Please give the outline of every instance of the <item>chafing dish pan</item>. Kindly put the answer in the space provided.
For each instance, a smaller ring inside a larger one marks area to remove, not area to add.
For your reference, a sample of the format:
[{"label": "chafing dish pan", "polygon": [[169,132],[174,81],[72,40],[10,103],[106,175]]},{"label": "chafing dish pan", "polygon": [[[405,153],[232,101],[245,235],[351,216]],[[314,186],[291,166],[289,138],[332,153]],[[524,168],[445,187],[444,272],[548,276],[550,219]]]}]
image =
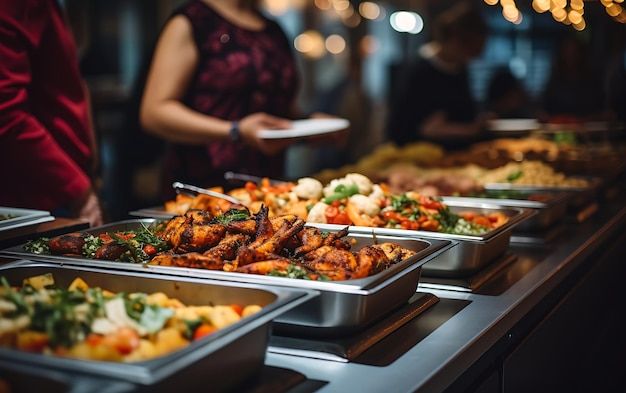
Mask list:
[{"label": "chafing dish pan", "polygon": [[[494,204],[480,203],[468,201],[448,201],[444,197],[444,202],[449,206],[451,211],[456,213],[464,211],[470,211],[482,214],[501,212],[509,217],[509,221],[500,227],[480,236],[461,235],[427,231],[383,228],[359,227],[351,227],[351,232],[379,236],[383,235],[419,238],[426,240],[438,239],[456,241],[455,245],[423,266],[423,274],[428,276],[457,277],[467,276],[479,270],[487,264],[505,252],[509,244],[512,230],[517,225],[537,213],[529,209],[513,208],[506,208]],[[324,229],[336,228],[338,225],[324,224],[312,224]]]},{"label": "chafing dish pan", "polygon": [[467,202],[481,204],[489,204],[496,205],[508,208],[519,208],[535,210],[536,214],[518,223],[515,227],[515,231],[530,232],[542,230],[551,226],[564,217],[567,212],[567,203],[569,196],[567,193],[545,193],[546,197],[546,201],[538,201],[519,199],[481,198],[449,197],[444,197],[443,200],[446,204],[457,202]]},{"label": "chafing dish pan", "polygon": [[[320,292],[320,296],[283,315],[276,320],[279,329],[284,328],[309,334],[332,335],[361,328],[375,321],[405,302],[415,293],[419,279],[421,266],[432,259],[451,246],[452,242],[446,240],[406,238],[381,235],[374,238],[371,234],[356,233],[350,232],[347,238],[355,242],[353,249],[357,250],[364,246],[378,242],[391,241],[417,252],[414,256],[398,263],[380,273],[361,279],[338,281],[315,281],[240,273],[176,267],[157,266],[48,255],[38,255],[25,252],[22,245],[3,250],[0,255],[49,261],[59,263],[113,269],[120,269],[138,272],[158,273],[179,276],[214,279],[232,282],[241,282],[282,287],[290,287],[311,289]],[[137,229],[142,225],[154,223],[154,218],[153,219],[129,220],[92,229],[85,232],[95,234],[105,232]],[[344,229],[344,225],[330,231]]]},{"label": "chafing dish pan", "polygon": [[242,381],[260,369],[263,364],[272,320],[279,315],[316,295],[313,291],[260,287],[258,285],[148,274],[144,272],[129,272],[74,266],[62,266],[57,264],[25,261],[19,261],[0,267],[0,273],[13,285],[21,285],[24,278],[51,272],[60,287],[67,287],[75,277],[81,277],[92,286],[97,286],[116,292],[162,292],[189,305],[222,304],[257,304],[263,307],[261,311],[232,325],[191,343],[186,347],[167,355],[143,362],[125,363],[80,360],[29,353],[7,348],[0,348],[0,360],[37,367],[42,373],[51,370],[81,376],[101,377],[140,385],[147,385],[159,390],[167,391],[210,386],[212,391],[226,388]]}]

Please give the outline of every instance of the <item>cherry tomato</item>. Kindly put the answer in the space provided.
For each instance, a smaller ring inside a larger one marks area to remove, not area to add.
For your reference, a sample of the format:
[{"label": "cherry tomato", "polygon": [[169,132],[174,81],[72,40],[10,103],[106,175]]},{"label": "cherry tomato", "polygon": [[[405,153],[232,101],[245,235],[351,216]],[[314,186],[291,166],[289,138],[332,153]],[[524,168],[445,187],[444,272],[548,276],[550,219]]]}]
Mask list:
[{"label": "cherry tomato", "polygon": [[217,330],[215,327],[208,324],[201,324],[195,331],[193,336],[193,340],[198,340],[206,336],[211,334]]},{"label": "cherry tomato", "polygon": [[234,311],[240,316],[243,314],[243,307],[241,305],[237,304],[231,304],[230,306],[233,310]]},{"label": "cherry tomato", "polygon": [[140,343],[140,339],[136,331],[132,329],[128,328],[121,328],[116,332],[108,335],[103,338],[102,344],[116,349],[118,353],[123,354],[129,354],[138,347]]},{"label": "cherry tomato", "polygon": [[156,254],[157,250],[156,249],[153,245],[147,244],[145,246],[144,244],[143,250],[147,255],[151,256],[155,254]]},{"label": "cherry tomato", "polygon": [[87,336],[86,341],[87,344],[93,347],[95,347],[101,344],[103,339],[103,336],[96,334],[92,333]]},{"label": "cherry tomato", "polygon": [[340,211],[334,216],[329,219],[327,218],[327,222],[331,224],[346,225],[350,225],[351,221],[346,211]]},{"label": "cherry tomato", "polygon": [[325,215],[328,221],[333,218],[338,214],[339,214],[339,209],[336,207],[331,205],[331,206],[326,207],[325,211]]}]

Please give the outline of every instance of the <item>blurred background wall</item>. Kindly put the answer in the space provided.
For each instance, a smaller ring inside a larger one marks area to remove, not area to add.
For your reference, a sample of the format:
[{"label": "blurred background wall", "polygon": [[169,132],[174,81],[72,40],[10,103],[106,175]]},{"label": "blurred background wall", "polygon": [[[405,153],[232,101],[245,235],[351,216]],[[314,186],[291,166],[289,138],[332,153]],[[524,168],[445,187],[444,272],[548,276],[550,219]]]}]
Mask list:
[{"label": "blurred background wall", "polygon": [[[299,100],[304,112],[321,111],[347,118],[352,122],[352,133],[347,148],[342,150],[294,146],[289,153],[287,178],[303,176],[325,167],[337,166],[353,161],[384,141],[384,128],[389,100],[401,85],[404,67],[416,58],[418,49],[430,39],[432,19],[456,1],[450,0],[368,1],[328,0],[264,0],[266,13],[278,21],[292,41],[303,81]],[[185,1],[173,0],[63,0],[79,48],[82,72],[90,87],[100,150],[101,195],[110,218],[123,218],[130,209],[157,203],[158,167],[162,143],[142,133],[137,124],[137,109],[144,78],[154,45],[161,29],[171,12]],[[583,43],[589,68],[605,91],[609,88],[606,76],[614,62],[624,61],[625,25],[611,20],[600,2],[586,2],[584,15],[586,26],[581,32],[555,21],[550,12],[540,14],[532,11],[530,2],[517,1],[522,17],[512,23],[504,19],[501,8],[476,0],[475,5],[480,7],[491,31],[482,56],[474,61],[470,68],[472,91],[478,101],[487,106],[490,82],[498,73],[512,75],[519,80],[529,96],[531,105],[539,105],[560,42],[568,35]]]}]

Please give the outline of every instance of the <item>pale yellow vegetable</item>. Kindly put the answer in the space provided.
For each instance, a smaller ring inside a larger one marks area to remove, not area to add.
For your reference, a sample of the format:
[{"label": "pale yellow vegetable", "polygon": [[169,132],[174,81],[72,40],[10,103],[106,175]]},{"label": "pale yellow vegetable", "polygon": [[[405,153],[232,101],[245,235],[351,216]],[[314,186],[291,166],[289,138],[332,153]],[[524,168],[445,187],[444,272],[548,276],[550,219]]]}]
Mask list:
[{"label": "pale yellow vegetable", "polygon": [[262,309],[259,305],[249,305],[245,307],[242,312],[242,317],[246,317],[254,314],[258,312]]},{"label": "pale yellow vegetable", "polygon": [[48,286],[54,285],[54,279],[51,273],[47,273],[42,275],[31,277],[23,280],[23,286],[29,285],[38,290],[43,289]]},{"label": "pale yellow vegetable", "polygon": [[78,277],[72,281],[72,282],[68,288],[68,290],[72,291],[79,290],[85,292],[89,289],[88,285],[82,278]]}]

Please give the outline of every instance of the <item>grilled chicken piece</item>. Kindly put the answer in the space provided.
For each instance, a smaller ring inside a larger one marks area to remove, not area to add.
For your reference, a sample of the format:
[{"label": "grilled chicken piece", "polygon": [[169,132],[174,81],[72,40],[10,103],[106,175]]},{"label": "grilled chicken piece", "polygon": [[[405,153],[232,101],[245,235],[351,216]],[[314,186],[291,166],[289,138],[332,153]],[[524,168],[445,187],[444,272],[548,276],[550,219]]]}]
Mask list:
[{"label": "grilled chicken piece", "polygon": [[96,251],[94,255],[95,259],[110,260],[117,260],[124,252],[128,251],[128,248],[115,242],[108,242],[99,247]]},{"label": "grilled chicken piece", "polygon": [[153,258],[150,264],[166,266],[171,266],[195,268],[200,268],[212,270],[222,270],[224,265],[227,261],[235,259],[237,250],[239,246],[247,241],[247,236],[239,234],[229,234],[222,239],[219,244],[212,248],[202,254],[195,252],[180,255],[169,253],[160,254]]},{"label": "grilled chicken piece", "polygon": [[185,216],[178,216],[169,220],[160,236],[165,241],[169,243],[172,235],[175,232],[186,222]]},{"label": "grilled chicken piece", "polygon": [[253,218],[248,220],[238,221],[232,221],[226,225],[227,231],[233,233],[239,233],[251,236],[256,233],[256,222]]},{"label": "grilled chicken piece", "polygon": [[331,246],[340,249],[346,250],[350,250],[351,246],[349,242],[343,239],[348,233],[348,227],[344,227],[341,231],[328,234],[325,238],[323,245]]},{"label": "grilled chicken piece", "polygon": [[238,248],[243,245],[249,240],[248,236],[241,234],[227,234],[220,242],[219,244],[205,252],[203,255],[214,258],[219,259],[223,261],[228,260],[234,260],[236,257]]},{"label": "grilled chicken piece", "polygon": [[154,257],[150,262],[152,265],[169,266],[192,268],[201,268],[211,270],[222,270],[224,260],[211,257],[195,252],[189,252],[181,255],[177,254],[167,253],[160,254]]},{"label": "grilled chicken piece", "polygon": [[71,233],[51,238],[48,243],[50,248],[51,253],[56,254],[65,254],[82,255],[83,247],[85,243],[85,237],[87,237],[87,234],[81,233]]},{"label": "grilled chicken piece", "polygon": [[282,227],[271,236],[266,236],[267,227],[261,225],[261,235],[253,242],[246,246],[241,247],[238,252],[236,266],[243,266],[253,262],[267,260],[270,255],[278,253],[283,247],[288,240],[301,230],[305,222],[302,220],[297,220],[292,226],[286,221]]},{"label": "grilled chicken piece", "polygon": [[214,246],[219,243],[226,233],[226,228],[222,225],[218,224],[204,225],[193,225],[187,222],[185,222],[172,234],[169,240],[170,245],[173,247],[174,252],[179,253],[202,251]]},{"label": "grilled chicken piece", "polygon": [[351,278],[362,278],[379,272],[387,268],[391,263],[391,262],[385,253],[381,249],[374,246],[365,246],[356,253],[357,265]]},{"label": "grilled chicken piece", "polygon": [[322,246],[325,240],[321,232],[318,228],[308,227],[301,230],[297,235],[298,240],[301,242],[301,246],[297,247],[295,250],[295,255],[302,255],[310,252]]},{"label": "grilled chicken piece", "polygon": [[301,263],[306,267],[327,277],[332,280],[344,280],[352,278],[360,278],[358,277],[353,277],[354,271],[357,267],[357,261],[355,255],[350,251],[338,249],[328,246],[324,246],[307,255],[308,256],[317,255],[315,259],[305,260]]},{"label": "grilled chicken piece", "polygon": [[391,243],[387,242],[371,246],[372,247],[382,250],[390,261],[391,263],[395,263],[409,258],[415,255],[416,253],[415,251],[404,248],[396,243]]},{"label": "grilled chicken piece", "polygon": [[291,263],[288,259],[284,258],[275,259],[251,263],[244,266],[238,267],[235,271],[243,273],[266,275],[273,271],[276,271],[286,273]]},{"label": "grilled chicken piece", "polygon": [[292,215],[283,215],[275,217],[270,218],[270,220],[272,227],[274,231],[277,231],[287,223],[290,225],[294,223],[295,222],[300,218],[295,215],[291,214]]}]

